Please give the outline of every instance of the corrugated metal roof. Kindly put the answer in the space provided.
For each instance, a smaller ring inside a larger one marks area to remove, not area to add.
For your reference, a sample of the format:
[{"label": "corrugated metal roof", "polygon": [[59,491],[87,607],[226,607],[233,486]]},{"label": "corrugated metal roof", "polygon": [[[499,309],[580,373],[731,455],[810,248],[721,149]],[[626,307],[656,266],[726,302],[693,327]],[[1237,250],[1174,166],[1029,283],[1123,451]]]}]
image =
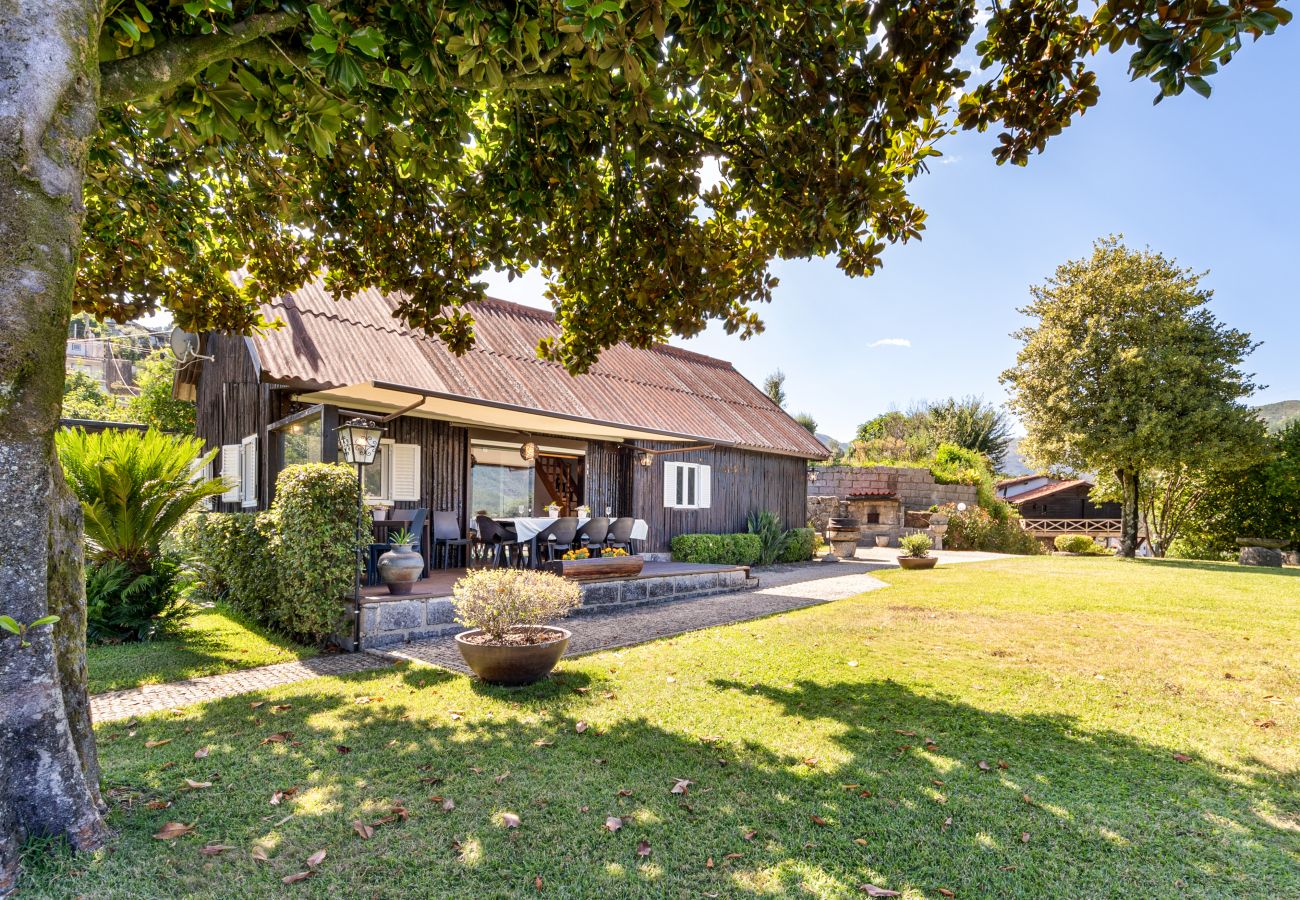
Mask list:
[{"label": "corrugated metal roof", "polygon": [[1075,479],[1051,483],[1007,498],[1008,502],[1018,505],[1025,502],[1039,499],[1063,491],[1086,485],[1090,490],[1093,486],[1092,482],[1080,479]]},{"label": "corrugated metal roof", "polygon": [[492,298],[473,306],[475,347],[465,355],[457,358],[442,342],[410,327],[392,315],[398,300],[372,289],[336,302],[318,281],[262,309],[268,319],[283,321],[286,325],[251,338],[266,380],[319,389],[336,388],[370,381],[404,385],[412,388],[634,428],[685,435],[707,441],[809,458],[826,458],[827,449],[726,361],[668,346],[639,350],[623,344],[605,350],[587,374],[572,377],[558,364],[535,357],[538,339],[559,333],[549,312]]}]

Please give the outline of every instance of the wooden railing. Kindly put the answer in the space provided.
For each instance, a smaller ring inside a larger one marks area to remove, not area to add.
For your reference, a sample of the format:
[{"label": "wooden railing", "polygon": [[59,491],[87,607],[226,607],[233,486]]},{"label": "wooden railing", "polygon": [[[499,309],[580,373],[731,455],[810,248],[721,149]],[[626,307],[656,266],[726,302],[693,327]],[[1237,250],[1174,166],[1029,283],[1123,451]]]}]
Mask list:
[{"label": "wooden railing", "polygon": [[1054,519],[1021,519],[1021,527],[1037,535],[1080,534],[1095,536],[1120,536],[1121,519]]}]

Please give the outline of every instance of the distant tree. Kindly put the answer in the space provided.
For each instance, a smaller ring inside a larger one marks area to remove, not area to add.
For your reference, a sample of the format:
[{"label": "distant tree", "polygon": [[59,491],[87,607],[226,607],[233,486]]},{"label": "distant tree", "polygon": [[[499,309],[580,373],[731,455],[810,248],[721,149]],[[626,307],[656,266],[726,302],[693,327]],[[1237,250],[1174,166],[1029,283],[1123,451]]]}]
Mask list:
[{"label": "distant tree", "polygon": [[1120,554],[1132,557],[1137,548],[1143,474],[1202,468],[1228,458],[1248,463],[1263,447],[1264,425],[1241,401],[1257,387],[1239,366],[1255,346],[1248,334],[1222,325],[1206,307],[1212,292],[1200,287],[1200,277],[1156,252],[1129,250],[1114,236],[1095,242],[1091,258],[1064,263],[1044,285],[1031,287],[1033,301],[1020,311],[1036,321],[1014,334],[1022,343],[1015,365],[1001,376],[1012,392],[1011,404],[1028,430],[1021,451],[1037,466],[1111,472],[1119,486],[1123,511]]},{"label": "distant tree", "polygon": [[784,408],[787,399],[784,384],[786,380],[785,374],[779,369],[768,375],[764,382],[763,391],[774,403]]},{"label": "distant tree", "polygon": [[65,373],[64,388],[61,411],[61,417],[68,418],[119,422],[128,420],[128,414],[125,406],[114,396],[106,392],[99,383],[81,371],[74,370]]},{"label": "distant tree", "polygon": [[[1142,534],[1155,557],[1164,558],[1173,543],[1183,537],[1196,518],[1198,511],[1210,492],[1215,476],[1207,471],[1193,469],[1181,463],[1166,469],[1153,469],[1143,472],[1139,480],[1139,503]],[[1122,500],[1122,491],[1112,472],[1100,472],[1091,495],[1095,502],[1118,502]]]},{"label": "distant tree", "polygon": [[815,436],[817,432],[818,424],[811,414],[805,412],[801,412],[794,416],[794,419],[808,431]]},{"label": "distant tree", "polygon": [[1012,437],[1011,425],[1006,411],[978,397],[969,396],[961,398],[950,398],[928,404],[927,411],[930,427],[938,440],[981,453],[988,457],[995,471],[1001,471]]},{"label": "distant tree", "polygon": [[176,359],[166,351],[157,351],[137,367],[137,382],[138,394],[130,398],[127,404],[127,412],[132,420],[162,431],[179,434],[192,435],[195,430],[195,406],[193,402],[173,399],[172,388],[176,365]]}]

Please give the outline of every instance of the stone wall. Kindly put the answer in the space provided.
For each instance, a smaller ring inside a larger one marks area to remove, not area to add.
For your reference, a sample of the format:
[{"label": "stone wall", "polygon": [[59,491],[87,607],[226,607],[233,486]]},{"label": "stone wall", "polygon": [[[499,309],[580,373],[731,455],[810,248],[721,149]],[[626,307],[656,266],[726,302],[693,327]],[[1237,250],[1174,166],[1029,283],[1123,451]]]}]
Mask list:
[{"label": "stone wall", "polygon": [[[817,467],[817,481],[809,484],[809,513],[811,518],[814,508],[814,498],[842,498],[857,494],[894,493],[899,497],[906,509],[927,509],[931,506],[963,502],[973,506],[977,500],[977,489],[970,485],[951,485],[937,484],[928,469],[920,468],[881,466],[864,467],[846,466]],[[825,502],[818,499],[817,509]]]}]

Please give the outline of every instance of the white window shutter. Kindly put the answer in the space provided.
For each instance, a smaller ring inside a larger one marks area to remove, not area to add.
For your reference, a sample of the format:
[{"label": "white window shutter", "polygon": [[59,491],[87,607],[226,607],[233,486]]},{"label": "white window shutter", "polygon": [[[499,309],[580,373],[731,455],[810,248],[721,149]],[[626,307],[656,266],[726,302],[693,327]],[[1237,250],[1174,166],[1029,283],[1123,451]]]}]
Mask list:
[{"label": "white window shutter", "polygon": [[420,446],[413,444],[396,444],[392,446],[391,479],[391,499],[395,501],[420,501]]},{"label": "white window shutter", "polygon": [[697,507],[703,509],[710,508],[711,500],[711,467],[707,465],[699,465],[698,469],[696,491]]},{"label": "white window shutter", "polygon": [[665,508],[672,508],[677,506],[677,475],[679,464],[665,461],[663,470],[664,474],[664,491],[663,495]]},{"label": "white window shutter", "polygon": [[238,443],[230,445],[222,445],[220,453],[220,471],[221,477],[227,488],[220,498],[223,503],[237,503],[241,500],[240,491],[241,472],[240,467],[241,447]]},{"label": "white window shutter", "polygon": [[258,501],[257,492],[258,471],[257,436],[253,435],[244,438],[241,444],[241,451],[240,464],[241,469],[240,486],[240,502],[243,507],[255,507]]}]

